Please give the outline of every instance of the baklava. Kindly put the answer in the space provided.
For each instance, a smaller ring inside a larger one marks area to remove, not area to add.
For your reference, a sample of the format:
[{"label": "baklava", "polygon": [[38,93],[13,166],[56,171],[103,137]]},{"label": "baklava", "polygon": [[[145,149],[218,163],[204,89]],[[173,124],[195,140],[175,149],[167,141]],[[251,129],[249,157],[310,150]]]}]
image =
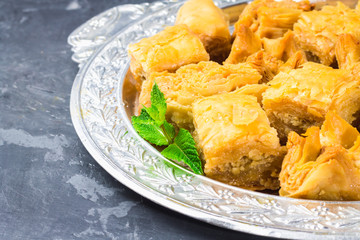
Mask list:
[{"label": "baklava", "polygon": [[195,130],[194,135],[200,151],[205,163],[204,170],[206,176],[228,184],[254,190],[273,189],[278,189],[279,185],[278,175],[280,171],[281,163],[285,153],[285,149],[280,145],[276,130],[270,126],[270,122],[255,96],[244,94],[241,89],[232,92],[203,98],[196,101],[193,105],[193,110]]},{"label": "baklava", "polygon": [[303,11],[308,11],[312,9],[313,5],[308,1],[301,1],[297,2],[289,0],[280,1],[270,0],[255,0],[247,5],[244,10],[239,17],[239,18],[235,25],[235,34],[238,32],[242,25],[249,27],[253,32],[261,38],[265,37],[268,38],[273,39],[281,37],[289,30],[292,30],[294,24],[298,19],[300,15]]},{"label": "baklava", "polygon": [[268,83],[271,86],[263,93],[263,105],[272,125],[277,129],[282,140],[284,143],[289,132],[294,131],[300,134],[305,132],[308,127],[315,126],[321,126],[326,114],[330,110],[334,110],[343,118],[348,122],[351,123],[359,117],[360,103],[360,90],[359,79],[355,78],[349,70],[336,69],[320,64],[312,62],[306,62],[301,67],[285,72],[281,72],[275,76],[273,80]]},{"label": "baklava", "polygon": [[284,159],[280,176],[280,180],[281,188],[279,192],[281,196],[310,199],[327,200],[360,200],[360,171],[359,156],[360,136],[356,129],[338,116],[333,112],[328,112],[324,125],[320,132],[319,127],[310,127],[302,137],[293,131],[289,135],[289,139],[287,144],[288,152]]},{"label": "baklava", "polygon": [[214,61],[221,62],[226,58],[230,51],[231,45],[231,38],[228,21],[222,10],[215,5],[212,0],[189,0],[179,9],[176,20],[176,24],[184,24],[188,26],[192,32],[196,34],[199,37],[210,56],[210,59]]},{"label": "baklava", "polygon": [[315,56],[314,60],[318,60],[325,65],[330,65],[334,63],[335,53],[335,45],[338,39],[339,35],[346,33],[352,34],[356,38],[360,38],[360,17],[359,13],[338,1],[336,6],[325,6],[319,11],[302,12],[297,23],[294,26],[295,39],[303,50],[308,52],[311,55]]},{"label": "baklava", "polygon": [[248,84],[255,84],[260,81],[261,75],[247,63],[221,65],[215,62],[209,61],[205,61],[197,64],[189,64],[178,69],[174,74],[166,71],[152,74],[143,83],[139,99],[140,106],[150,106],[150,95],[153,84],[156,82],[162,92],[163,92],[167,102],[167,119],[179,126],[190,130],[193,129],[192,104],[196,99],[221,93],[229,92]]},{"label": "baklava", "polygon": [[131,60],[130,65],[130,69],[135,79],[140,82],[146,78],[150,74],[154,72],[171,71],[175,71],[180,67],[192,63],[197,63],[201,61],[209,61],[209,56],[199,38],[185,25],[177,25],[168,27],[167,27],[162,31],[151,37],[142,39],[137,43],[128,45],[128,50]]}]

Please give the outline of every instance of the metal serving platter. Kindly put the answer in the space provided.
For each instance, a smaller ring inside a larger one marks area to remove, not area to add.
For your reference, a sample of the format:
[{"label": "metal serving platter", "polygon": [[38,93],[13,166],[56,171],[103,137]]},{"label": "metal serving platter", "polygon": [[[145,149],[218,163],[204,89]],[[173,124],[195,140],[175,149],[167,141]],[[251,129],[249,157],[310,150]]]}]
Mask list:
[{"label": "metal serving platter", "polygon": [[[80,70],[75,79],[71,94],[70,107],[73,124],[83,144],[98,163],[116,179],[141,195],[161,205],[194,218],[222,227],[258,235],[283,238],[308,239],[360,239],[360,202],[349,202],[319,201],[292,199],[233,187],[195,174],[176,164],[162,157],[156,149],[139,137],[132,127],[129,118],[133,113],[133,107],[136,102],[136,91],[134,83],[129,72],[129,60],[127,54],[127,45],[161,31],[165,26],[174,24],[176,13],[184,1],[160,1],[151,3],[122,5],[108,10],[91,19],[78,28],[69,36],[68,41],[74,50],[73,60],[79,63]],[[231,16],[236,17],[243,7],[245,1],[241,0],[214,1]]]}]

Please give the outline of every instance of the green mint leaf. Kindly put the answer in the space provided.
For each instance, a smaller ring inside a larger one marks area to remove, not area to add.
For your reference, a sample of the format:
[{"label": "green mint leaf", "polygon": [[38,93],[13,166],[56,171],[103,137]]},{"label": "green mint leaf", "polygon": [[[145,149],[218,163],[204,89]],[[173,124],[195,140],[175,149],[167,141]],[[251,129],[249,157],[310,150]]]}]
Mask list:
[{"label": "green mint leaf", "polygon": [[175,134],[175,127],[171,124],[166,121],[165,121],[163,125],[163,127],[164,131],[168,138],[169,140],[170,138],[172,143],[173,138],[174,140]]},{"label": "green mint leaf", "polygon": [[164,123],[166,120],[165,121],[165,116],[167,108],[166,100],[163,93],[160,90],[158,86],[155,81],[151,93],[151,107],[148,108],[144,107],[147,112],[151,117],[153,119],[160,125]]},{"label": "green mint leaf", "polygon": [[195,142],[190,132],[186,130],[181,128],[175,138],[173,143],[171,144],[160,153],[167,158],[183,162],[189,166],[196,174],[203,174],[202,165],[197,151],[195,146]]},{"label": "green mint leaf", "polygon": [[167,105],[166,100],[163,93],[160,90],[156,82],[155,82],[153,86],[151,94],[151,98],[152,106],[156,107],[157,108],[159,113],[159,117],[164,119],[165,121],[165,116],[167,109]]},{"label": "green mint leaf", "polygon": [[169,145],[173,139],[168,137],[166,133],[164,133],[162,126],[159,126],[156,122],[148,113],[145,109],[141,109],[141,114],[138,116],[133,116],[131,119],[133,125],[135,129],[139,134],[142,137],[146,140],[153,144],[160,146]]}]

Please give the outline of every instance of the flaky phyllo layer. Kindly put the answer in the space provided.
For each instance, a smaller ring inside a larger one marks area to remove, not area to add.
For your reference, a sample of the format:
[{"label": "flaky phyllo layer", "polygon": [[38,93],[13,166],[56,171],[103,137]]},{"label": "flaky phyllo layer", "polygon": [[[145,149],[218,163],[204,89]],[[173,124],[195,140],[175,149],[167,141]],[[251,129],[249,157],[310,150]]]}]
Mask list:
[{"label": "flaky phyllo layer", "polygon": [[287,144],[288,152],[284,159],[280,176],[280,195],[285,196],[299,198],[330,200],[360,200],[360,135],[358,131],[331,110],[326,116],[325,122],[321,128],[317,127],[310,127],[302,137],[294,132],[290,132]]},{"label": "flaky phyllo layer", "polygon": [[280,37],[290,29],[292,29],[294,24],[298,19],[302,12],[311,10],[313,6],[311,5],[309,1],[301,1],[297,2],[289,0],[280,1],[266,0],[255,0],[250,4],[246,7],[239,17],[239,19],[235,25],[235,34],[238,32],[242,25],[249,27],[254,33],[260,37],[264,37],[268,38],[273,39]]}]

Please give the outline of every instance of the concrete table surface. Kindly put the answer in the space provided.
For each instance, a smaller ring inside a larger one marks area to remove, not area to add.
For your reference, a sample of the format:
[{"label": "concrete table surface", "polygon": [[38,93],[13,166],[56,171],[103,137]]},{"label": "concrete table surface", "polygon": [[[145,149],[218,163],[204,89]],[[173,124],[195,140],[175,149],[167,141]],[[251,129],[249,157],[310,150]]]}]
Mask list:
[{"label": "concrete table surface", "polygon": [[0,0],[0,239],[186,239],[264,239],[259,237],[224,229],[198,221],[174,212],[151,202],[119,183],[100,167],[82,145],[72,125],[69,110],[69,97],[74,78],[78,70],[78,65],[71,60],[72,53],[67,42],[68,35],[78,26],[90,18],[107,9],[125,3],[140,3],[144,1],[106,0]]}]

